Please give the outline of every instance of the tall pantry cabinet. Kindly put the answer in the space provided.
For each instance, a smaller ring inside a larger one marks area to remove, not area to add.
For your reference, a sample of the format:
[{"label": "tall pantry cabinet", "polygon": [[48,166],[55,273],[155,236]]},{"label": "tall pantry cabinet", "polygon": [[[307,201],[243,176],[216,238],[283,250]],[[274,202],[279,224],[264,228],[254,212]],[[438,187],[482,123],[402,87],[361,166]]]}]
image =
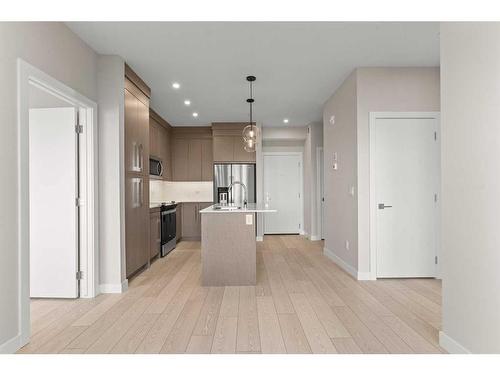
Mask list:
[{"label": "tall pantry cabinet", "polygon": [[125,145],[124,149],[125,155],[124,159],[125,169],[125,224],[126,272],[127,278],[135,273],[149,262],[150,217],[149,212],[149,104],[151,93],[149,87],[125,64],[125,88],[124,92],[125,112]]}]

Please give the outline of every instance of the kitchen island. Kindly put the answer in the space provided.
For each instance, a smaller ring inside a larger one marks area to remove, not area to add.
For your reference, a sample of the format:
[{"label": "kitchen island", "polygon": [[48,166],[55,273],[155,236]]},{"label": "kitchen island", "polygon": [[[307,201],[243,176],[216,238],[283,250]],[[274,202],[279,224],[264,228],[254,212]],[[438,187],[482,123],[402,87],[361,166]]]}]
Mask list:
[{"label": "kitchen island", "polygon": [[260,207],[255,204],[248,204],[247,207],[213,205],[200,211],[201,217],[201,252],[202,274],[202,286],[240,286],[256,284],[256,229],[255,225],[257,213],[272,213],[278,211],[264,207]]}]

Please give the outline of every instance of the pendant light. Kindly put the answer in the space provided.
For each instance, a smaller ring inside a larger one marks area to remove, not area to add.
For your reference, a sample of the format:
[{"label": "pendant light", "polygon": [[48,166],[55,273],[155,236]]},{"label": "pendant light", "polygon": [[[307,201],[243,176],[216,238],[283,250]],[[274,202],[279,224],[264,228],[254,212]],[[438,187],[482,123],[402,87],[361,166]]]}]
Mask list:
[{"label": "pendant light", "polygon": [[253,120],[253,105],[254,101],[253,96],[253,83],[257,78],[254,76],[247,76],[246,79],[250,85],[250,98],[246,100],[250,107],[250,120],[249,124],[243,130],[243,137],[244,147],[245,151],[250,152],[256,152],[256,146],[258,138],[258,134],[259,130],[257,126],[254,125]]}]

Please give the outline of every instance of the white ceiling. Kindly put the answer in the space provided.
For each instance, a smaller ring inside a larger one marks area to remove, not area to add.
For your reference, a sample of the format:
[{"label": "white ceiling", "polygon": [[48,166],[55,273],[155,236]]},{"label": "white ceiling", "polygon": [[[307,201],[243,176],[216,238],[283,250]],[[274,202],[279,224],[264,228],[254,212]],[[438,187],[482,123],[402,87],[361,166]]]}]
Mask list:
[{"label": "white ceiling", "polygon": [[[99,53],[121,55],[152,89],[152,107],[173,125],[205,125],[218,121],[248,121],[248,87],[245,77],[250,74],[257,76],[254,88],[254,119],[266,126],[302,126],[313,121],[321,121],[323,104],[355,67],[378,66],[439,66],[439,23],[416,23],[314,22],[258,23],[230,22],[69,22],[68,26]],[[180,90],[172,89],[171,82],[180,82]],[[192,101],[190,108],[183,105],[184,98]],[[200,114],[196,120],[191,114],[195,111]],[[289,118],[289,124],[283,124],[283,118]]]}]

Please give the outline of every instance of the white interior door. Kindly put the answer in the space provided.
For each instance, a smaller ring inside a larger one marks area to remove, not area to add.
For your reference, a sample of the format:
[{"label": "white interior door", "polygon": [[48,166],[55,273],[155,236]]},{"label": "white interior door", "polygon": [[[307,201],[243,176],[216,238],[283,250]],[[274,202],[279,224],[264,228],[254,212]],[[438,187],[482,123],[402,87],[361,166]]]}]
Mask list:
[{"label": "white interior door", "polygon": [[277,213],[266,214],[264,218],[264,234],[287,234],[300,233],[301,229],[301,189],[302,183],[301,162],[301,158],[300,154],[276,154],[264,154],[264,200],[269,202],[270,208],[277,209]]},{"label": "white interior door", "polygon": [[77,208],[75,202],[77,195],[77,140],[75,131],[76,113],[75,108],[44,108],[40,109],[31,109],[29,113],[29,182],[30,200],[30,297],[65,298],[78,298],[78,285],[76,274],[78,267],[78,231]]},{"label": "white interior door", "polygon": [[434,277],[436,272],[435,258],[437,253],[438,229],[438,217],[437,194],[439,190],[439,144],[437,140],[438,120],[431,118],[383,118],[375,120],[375,199],[372,203],[376,211],[376,241],[377,277]]}]

